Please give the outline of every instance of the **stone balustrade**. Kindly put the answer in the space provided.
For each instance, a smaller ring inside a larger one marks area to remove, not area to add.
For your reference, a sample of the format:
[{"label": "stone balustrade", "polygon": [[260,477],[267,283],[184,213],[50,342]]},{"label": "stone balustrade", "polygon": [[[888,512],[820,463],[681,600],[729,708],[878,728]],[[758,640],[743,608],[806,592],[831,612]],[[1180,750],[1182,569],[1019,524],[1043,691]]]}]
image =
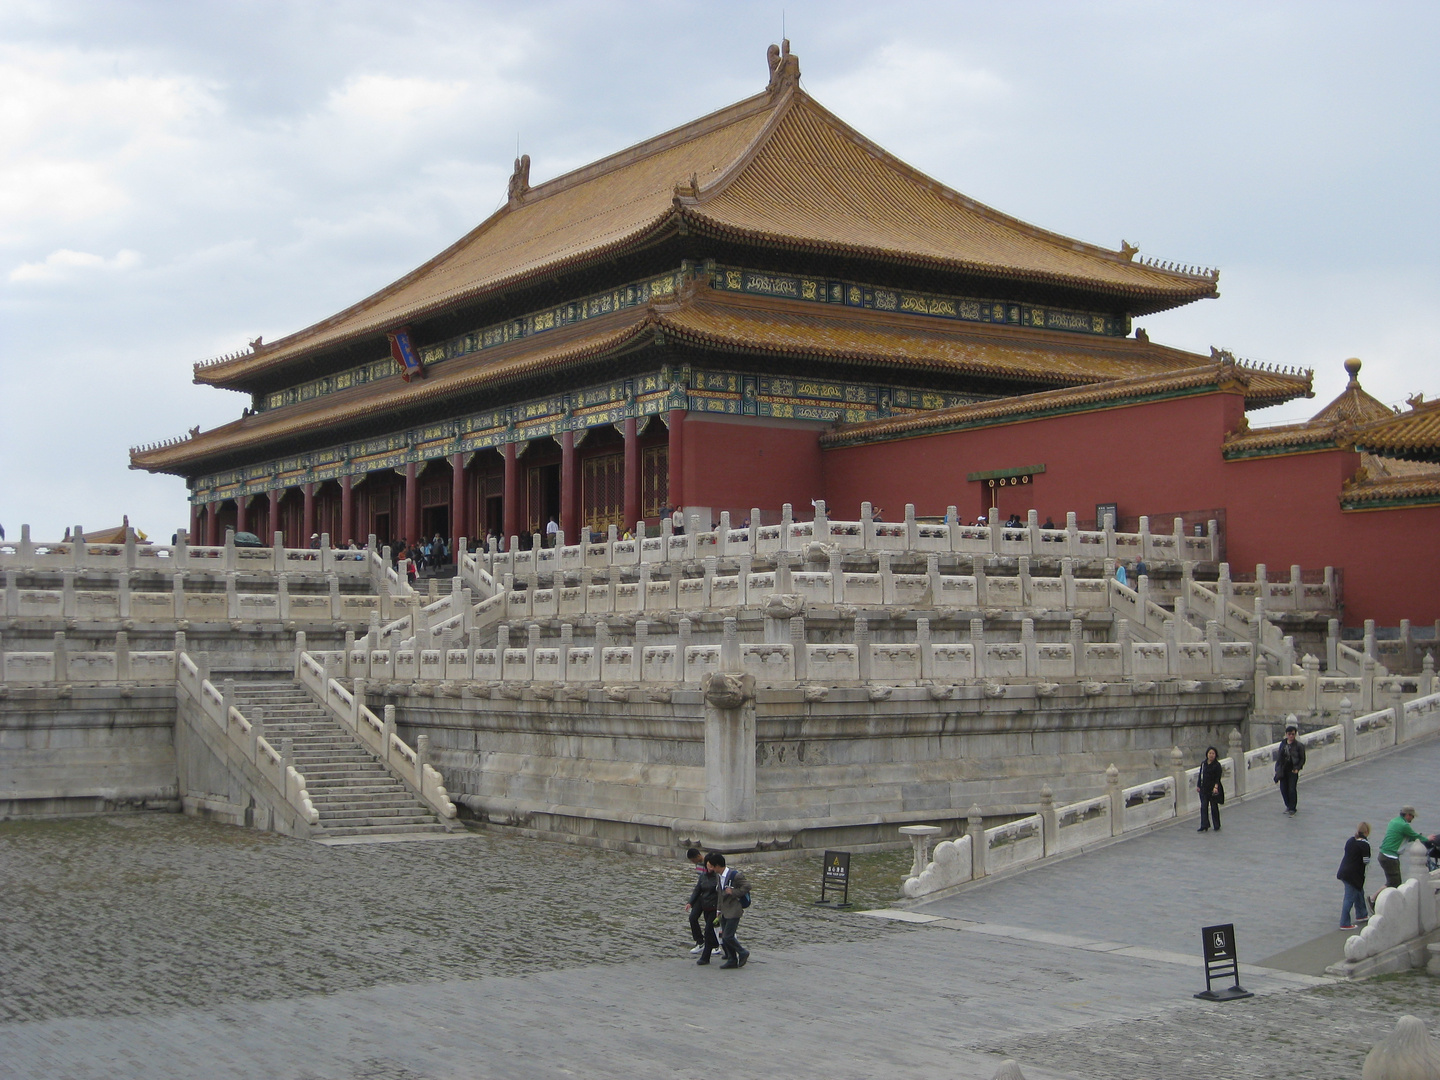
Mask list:
[{"label": "stone balustrade", "polygon": [[72,649],[63,631],[55,634],[53,648],[46,651],[5,651],[0,642],[0,686],[43,686],[137,684],[158,684],[175,681],[176,675],[175,651],[133,651],[129,648],[128,635],[123,630],[115,635],[114,649],[102,651]]},{"label": "stone balustrade", "polygon": [[[971,807],[966,834],[936,845],[930,863],[903,883],[902,896],[911,899],[929,898],[985,876],[1067,854],[1130,832],[1146,830],[1199,811],[1197,791],[1198,768],[1184,769],[1179,748],[1173,749],[1171,774],[1122,788],[1114,765],[1105,773],[1106,794],[1055,808],[1047,789],[1041,790],[1040,812],[983,830],[980,807]],[[1354,716],[1346,700],[1340,723],[1299,737],[1307,750],[1306,775],[1312,775],[1403,743],[1440,734],[1440,687],[1426,696],[1366,715]],[[1273,788],[1273,742],[1243,753],[1239,730],[1231,731],[1228,756],[1221,760],[1229,800],[1253,797]]]},{"label": "stone balustrade", "polygon": [[173,653],[173,677],[179,694],[188,701],[198,718],[228,751],[249,762],[279,798],[293,808],[299,818],[308,826],[315,826],[320,818],[308,793],[305,777],[263,736],[263,721],[258,717],[247,718],[233,703],[233,682],[227,681],[225,690],[219,689],[204,676],[201,666],[185,653],[182,637]]},{"label": "stone balustrade", "polygon": [[[270,547],[236,547],[233,530],[228,531],[223,546],[190,545],[183,529],[172,546],[139,542],[130,530],[124,543],[95,543],[86,540],[81,530],[75,530],[72,539],[56,542],[32,541],[29,525],[22,525],[20,540],[0,543],[0,571],[145,571],[171,573],[195,570],[237,571],[249,574],[286,573],[293,575],[335,575],[343,579],[373,580],[380,571],[373,537],[365,550],[348,550],[331,547],[328,534],[322,536],[320,548],[286,548],[278,531]],[[397,591],[405,585],[386,564]]]},{"label": "stone balustrade", "polygon": [[453,819],[458,814],[439,773],[425,758],[422,752],[407,745],[395,732],[394,706],[387,707],[382,721],[365,704],[364,680],[357,681],[353,692],[328,675],[325,665],[306,650],[303,634],[298,635],[295,662],[295,677],[324,707],[329,714],[347,728],[389,769],[403,780],[441,819]]},{"label": "stone balustrade", "polygon": [[875,642],[865,615],[837,616],[822,642],[808,642],[804,615],[785,617],[763,619],[765,641],[741,640],[737,617],[724,617],[720,641],[691,643],[693,623],[682,615],[675,629],[656,624],[667,639],[652,639],[650,620],[637,620],[630,642],[615,641],[603,620],[585,628],[562,622],[558,639],[543,643],[541,624],[528,623],[522,640],[510,623],[498,625],[494,647],[400,645],[378,649],[367,634],[346,650],[316,653],[334,674],[377,681],[497,681],[698,683],[716,670],[750,673],[762,684],[866,682],[887,684],[952,683],[977,680],[1114,681],[1180,680],[1181,688],[1199,691],[1204,681],[1218,678],[1239,688],[1253,672],[1253,648],[1249,643],[1211,641],[1187,643],[1130,641],[1123,619],[1116,627],[1116,642],[1084,641],[1082,621],[1070,619],[1066,641],[1038,640],[1034,619],[1021,619],[1018,640],[988,640],[983,619],[971,619],[936,636],[930,618],[915,618],[913,641]]},{"label": "stone balustrade", "polygon": [[[617,527],[611,526],[605,541],[566,545],[562,535],[556,547],[542,547],[540,534],[534,534],[530,550],[519,550],[518,537],[511,537],[505,552],[489,549],[475,555],[496,581],[507,574],[520,578],[558,571],[696,560],[712,555],[722,558],[804,553],[814,544],[841,552],[918,552],[1127,560],[1213,562],[1218,551],[1217,524],[1212,521],[1205,536],[1186,535],[1178,517],[1171,533],[1151,533],[1149,518],[1141,517],[1139,533],[1116,532],[1110,524],[1103,530],[1078,530],[1074,513],[1068,514],[1065,528],[1042,529],[1033,510],[1023,526],[967,525],[959,521],[955,506],[948,508],[944,521],[919,521],[911,504],[906,504],[904,521],[891,523],[875,520],[870,503],[863,503],[860,521],[831,521],[822,500],[818,501],[813,521],[795,521],[791,504],[785,504],[780,525],[733,527],[728,512],[722,512],[717,528],[693,519],[682,532],[671,518],[662,519],[660,536],[645,537],[643,523],[637,524],[636,539],[619,539]],[[749,520],[758,522],[761,512],[755,508]]]},{"label": "stone balustrade", "polygon": [[1342,701],[1347,699],[1364,712],[1376,711],[1429,695],[1438,689],[1433,662],[1427,654],[1419,675],[1391,675],[1373,659],[1361,654],[1358,674],[1322,674],[1318,659],[1308,656],[1288,675],[1271,675],[1263,661],[1256,671],[1256,715],[1279,716],[1293,713],[1303,718],[1339,715]]},{"label": "stone balustrade", "polygon": [[[274,592],[253,592],[253,580],[246,578],[247,590],[241,591],[238,571],[178,570],[169,576],[169,590],[155,590],[155,577],[142,571],[120,570],[93,581],[90,572],[62,568],[60,588],[21,587],[17,570],[4,572],[5,584],[0,593],[0,618],[57,619],[85,621],[220,622],[230,621],[367,622],[371,613],[386,610],[390,596],[341,592],[342,576],[332,572],[298,576],[287,570],[274,575]],[[291,592],[291,580],[300,580],[313,588],[317,577],[325,592]],[[134,588],[137,576],[144,588]]]}]

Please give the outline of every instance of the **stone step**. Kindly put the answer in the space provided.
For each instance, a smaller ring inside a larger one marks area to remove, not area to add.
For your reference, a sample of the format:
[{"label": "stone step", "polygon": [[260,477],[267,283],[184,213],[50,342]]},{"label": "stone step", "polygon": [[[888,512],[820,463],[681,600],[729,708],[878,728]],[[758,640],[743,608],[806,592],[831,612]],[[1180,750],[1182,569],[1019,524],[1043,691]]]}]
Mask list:
[{"label": "stone step", "polygon": [[366,804],[373,802],[377,804],[388,804],[400,801],[418,805],[418,800],[409,790],[403,787],[388,788],[376,786],[372,786],[362,789],[343,788],[326,790],[311,789],[307,783],[307,791],[313,801],[334,805],[341,803]]},{"label": "stone step", "polygon": [[349,825],[331,827],[322,825],[323,835],[329,837],[367,835],[390,835],[444,833],[449,831],[442,825],[436,822],[428,824],[389,824],[364,827]]},{"label": "stone step", "polygon": [[386,811],[325,811],[321,816],[321,824],[328,828],[328,822],[338,825],[413,825],[438,825],[435,816],[414,811],[407,812],[399,811],[392,812]]}]

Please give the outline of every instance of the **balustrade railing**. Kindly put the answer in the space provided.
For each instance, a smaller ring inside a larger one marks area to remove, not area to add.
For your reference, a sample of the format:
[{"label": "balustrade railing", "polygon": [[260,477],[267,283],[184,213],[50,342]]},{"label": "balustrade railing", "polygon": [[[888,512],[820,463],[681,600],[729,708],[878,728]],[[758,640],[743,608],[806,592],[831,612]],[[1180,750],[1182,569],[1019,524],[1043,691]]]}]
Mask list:
[{"label": "balustrade railing", "polygon": [[[1047,788],[1041,792],[1039,813],[984,830],[979,806],[970,808],[967,834],[938,843],[922,871],[903,882],[902,895],[911,899],[931,897],[992,874],[1071,853],[1124,834],[1153,828],[1198,811],[1198,768],[1173,768],[1171,773],[1123,788],[1113,764],[1105,773],[1106,794],[1054,808]],[[1339,723],[1299,736],[1307,751],[1306,775],[1312,775],[1400,744],[1440,734],[1440,690],[1419,699],[1356,717],[1346,709]],[[1273,789],[1274,743],[1243,752],[1238,730],[1231,733],[1228,756],[1221,760],[1228,801],[1252,797]],[[1023,849],[1017,843],[1005,851],[1009,838],[1029,837],[1032,829],[1039,835]],[[1172,750],[1172,761],[1179,761],[1180,750]]]}]

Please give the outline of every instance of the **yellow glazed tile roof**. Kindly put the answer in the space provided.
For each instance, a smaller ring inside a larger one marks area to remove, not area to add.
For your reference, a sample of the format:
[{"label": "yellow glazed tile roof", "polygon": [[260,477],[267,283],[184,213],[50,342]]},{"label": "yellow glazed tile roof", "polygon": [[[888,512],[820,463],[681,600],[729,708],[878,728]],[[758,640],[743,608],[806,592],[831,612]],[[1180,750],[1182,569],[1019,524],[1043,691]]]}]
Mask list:
[{"label": "yellow glazed tile roof", "polygon": [[1357,447],[1386,457],[1403,458],[1419,461],[1440,461],[1440,400],[1427,402],[1416,400],[1407,411],[1380,419],[1358,428],[1354,434],[1354,441]]},{"label": "yellow glazed tile roof", "polygon": [[[1101,407],[1154,397],[1243,384],[1248,371],[1237,374],[1233,365],[1208,362],[1197,356],[1195,366],[1155,371],[1083,385],[921,413],[842,426],[820,437],[822,446],[833,447],[923,435],[947,430],[1041,417],[1055,413]],[[1288,398],[1305,392],[1304,379],[1264,372],[1267,379],[1283,385]],[[1246,390],[1248,403],[1253,384]]]},{"label": "yellow glazed tile roof", "polygon": [[654,316],[641,307],[547,334],[537,350],[535,340],[525,339],[435,368],[422,380],[406,383],[396,376],[281,409],[260,412],[178,442],[131,452],[131,468],[161,471],[230,452],[324,430],[475,389],[490,383],[536,374],[550,368],[616,354],[645,343],[645,332]]},{"label": "yellow glazed tile roof", "polygon": [[952,272],[1073,287],[1110,296],[1117,307],[1140,315],[1216,295],[1215,272],[1169,268],[1133,261],[1134,250],[1112,251],[1030,226],[958,194],[892,157],[836,118],[791,83],[782,82],[768,91],[531,189],[522,186],[508,204],[451,247],[388,287],[323,321],[245,354],[195,366],[195,381],[228,386],[296,358],[395,329],[414,319],[644,245],[683,227],[801,251],[825,251],[932,267]]}]

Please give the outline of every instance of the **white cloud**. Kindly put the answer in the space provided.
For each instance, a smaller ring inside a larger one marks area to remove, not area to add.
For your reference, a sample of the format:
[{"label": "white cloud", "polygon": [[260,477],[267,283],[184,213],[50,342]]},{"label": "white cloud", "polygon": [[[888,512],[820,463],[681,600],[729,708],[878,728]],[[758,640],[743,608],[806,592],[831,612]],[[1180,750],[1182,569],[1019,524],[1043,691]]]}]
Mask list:
[{"label": "white cloud", "polygon": [[81,273],[92,271],[123,271],[137,266],[141,261],[139,253],[125,248],[109,259],[97,254],[67,249],[58,249],[39,262],[22,264],[11,271],[7,279],[12,282],[51,282],[63,280]]}]

